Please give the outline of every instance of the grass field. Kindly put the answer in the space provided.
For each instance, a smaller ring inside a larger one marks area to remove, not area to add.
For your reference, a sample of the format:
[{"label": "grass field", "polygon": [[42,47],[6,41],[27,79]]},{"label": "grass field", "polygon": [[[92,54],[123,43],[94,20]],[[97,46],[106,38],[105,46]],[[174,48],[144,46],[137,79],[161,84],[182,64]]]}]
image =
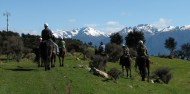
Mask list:
[{"label": "grass field", "polygon": [[[58,67],[58,60],[56,63],[56,67],[48,71],[44,71],[44,68],[38,68],[36,64],[31,61],[27,60],[23,60],[19,63],[11,61],[2,63],[0,60],[0,94],[65,94],[66,86],[68,79],[72,79],[71,86],[71,94],[189,94],[190,90],[190,61],[183,60],[177,59],[168,59],[156,57],[149,58],[154,62],[151,66],[151,71],[152,71],[161,66],[167,66],[171,68],[171,72],[173,73],[173,77],[169,83],[170,84],[150,83],[141,81],[139,76],[133,67],[132,72],[132,78],[128,78],[124,77],[118,79],[117,84],[112,81],[105,82],[103,77],[94,76],[90,73],[84,68],[76,68],[77,64],[88,65],[88,61],[77,61],[75,56],[67,56],[65,59],[65,67]],[[120,71],[121,69],[118,63],[110,63],[110,61],[107,65],[107,70],[113,67],[117,67]]]}]

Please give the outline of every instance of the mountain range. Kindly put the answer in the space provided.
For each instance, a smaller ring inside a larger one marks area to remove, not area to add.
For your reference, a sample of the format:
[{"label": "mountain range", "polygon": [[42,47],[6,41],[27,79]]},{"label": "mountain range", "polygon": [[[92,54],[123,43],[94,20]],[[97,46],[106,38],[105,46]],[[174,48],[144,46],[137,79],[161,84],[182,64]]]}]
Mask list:
[{"label": "mountain range", "polygon": [[[154,25],[144,24],[139,24],[139,25],[132,27],[126,27],[119,31],[118,32],[123,38],[124,40],[125,38],[129,32],[131,32],[134,28],[138,31],[142,31],[144,34],[146,41],[146,45],[148,49],[149,54],[152,55],[165,54],[169,54],[169,50],[165,48],[164,44],[166,39],[170,37],[173,37],[177,43],[177,49],[180,49],[181,45],[185,43],[190,42],[190,25],[182,26],[181,27],[177,26],[169,26],[162,29],[159,29],[153,26]],[[95,45],[99,45],[99,44],[102,40],[104,43],[108,43],[110,40],[109,36],[112,35],[100,31],[90,27],[83,27],[83,28],[71,30],[70,31],[62,30],[53,31],[53,32],[56,37],[60,37],[69,38],[78,39],[86,43],[92,42]],[[117,33],[116,31],[115,33]]]}]

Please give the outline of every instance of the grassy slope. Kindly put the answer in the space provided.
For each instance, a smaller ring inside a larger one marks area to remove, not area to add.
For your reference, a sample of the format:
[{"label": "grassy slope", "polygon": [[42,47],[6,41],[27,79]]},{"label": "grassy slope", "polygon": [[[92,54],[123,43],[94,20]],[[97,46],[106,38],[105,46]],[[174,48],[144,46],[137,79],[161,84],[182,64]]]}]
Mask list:
[{"label": "grassy slope", "polygon": [[[135,71],[133,67],[132,72],[132,78],[128,79],[125,77],[119,79],[117,84],[111,81],[104,82],[102,77],[98,77],[91,74],[84,68],[72,68],[78,64],[88,64],[87,61],[76,61],[75,57],[67,56],[66,58],[65,67],[58,67],[58,62],[56,67],[50,71],[44,71],[44,68],[38,68],[36,64],[32,63],[30,61],[24,60],[20,63],[11,62],[5,63],[0,63],[0,94],[65,94],[65,88],[67,80],[66,76],[67,77],[72,80],[71,87],[71,93],[74,94],[128,94],[126,93],[133,94],[148,94],[146,93],[155,94],[188,94],[190,91],[190,62],[188,61],[176,59],[166,59],[155,57],[151,57],[151,60],[155,63],[151,65],[151,71],[160,66],[166,66],[170,67],[173,74],[173,78],[168,85],[155,83],[155,84],[140,81],[139,75]],[[119,63],[108,63],[107,69],[108,71],[111,67],[115,67],[120,69]]]}]

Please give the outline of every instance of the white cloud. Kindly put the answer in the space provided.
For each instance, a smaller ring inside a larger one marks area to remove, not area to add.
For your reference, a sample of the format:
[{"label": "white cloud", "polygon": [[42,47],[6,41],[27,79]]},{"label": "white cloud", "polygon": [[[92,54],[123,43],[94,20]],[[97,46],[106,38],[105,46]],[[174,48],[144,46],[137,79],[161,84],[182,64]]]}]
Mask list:
[{"label": "white cloud", "polygon": [[68,22],[72,23],[76,22],[76,19],[72,19],[74,18],[68,20],[70,21]]},{"label": "white cloud", "polygon": [[109,21],[105,23],[107,24],[106,25],[105,28],[102,28],[103,31],[111,33],[120,31],[121,30],[125,27],[125,26],[116,21]]},{"label": "white cloud", "polygon": [[100,25],[96,24],[85,24],[85,26],[95,28]]},{"label": "white cloud", "polygon": [[160,18],[158,21],[153,23],[154,26],[158,28],[162,28],[166,27],[170,25],[172,21],[171,19]]},{"label": "white cloud", "polygon": [[108,25],[118,25],[119,23],[115,21],[109,21],[105,23]]}]

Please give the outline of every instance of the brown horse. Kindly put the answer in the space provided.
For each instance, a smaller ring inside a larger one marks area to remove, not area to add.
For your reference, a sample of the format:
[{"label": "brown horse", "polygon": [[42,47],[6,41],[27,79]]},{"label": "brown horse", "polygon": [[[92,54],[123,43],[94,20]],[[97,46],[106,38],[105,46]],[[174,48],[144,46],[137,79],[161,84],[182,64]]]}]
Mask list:
[{"label": "brown horse", "polygon": [[120,64],[122,67],[122,71],[124,74],[124,68],[125,66],[127,77],[129,77],[130,76],[131,78],[131,61],[130,56],[122,55],[120,58]]},{"label": "brown horse", "polygon": [[64,59],[66,52],[66,48],[63,47],[59,48],[59,50],[60,52],[58,56],[59,58],[60,66],[62,66],[63,68],[64,64]]},{"label": "brown horse", "polygon": [[44,63],[45,67],[45,71],[50,70],[50,63],[53,51],[53,45],[51,41],[47,40],[42,42],[41,41],[40,50],[40,54]]},{"label": "brown horse", "polygon": [[150,65],[151,61],[146,57],[138,57],[137,56],[136,61],[135,67],[138,67],[140,74],[142,79],[140,80],[145,81],[146,76],[147,74],[148,81],[149,83],[150,73]]}]

